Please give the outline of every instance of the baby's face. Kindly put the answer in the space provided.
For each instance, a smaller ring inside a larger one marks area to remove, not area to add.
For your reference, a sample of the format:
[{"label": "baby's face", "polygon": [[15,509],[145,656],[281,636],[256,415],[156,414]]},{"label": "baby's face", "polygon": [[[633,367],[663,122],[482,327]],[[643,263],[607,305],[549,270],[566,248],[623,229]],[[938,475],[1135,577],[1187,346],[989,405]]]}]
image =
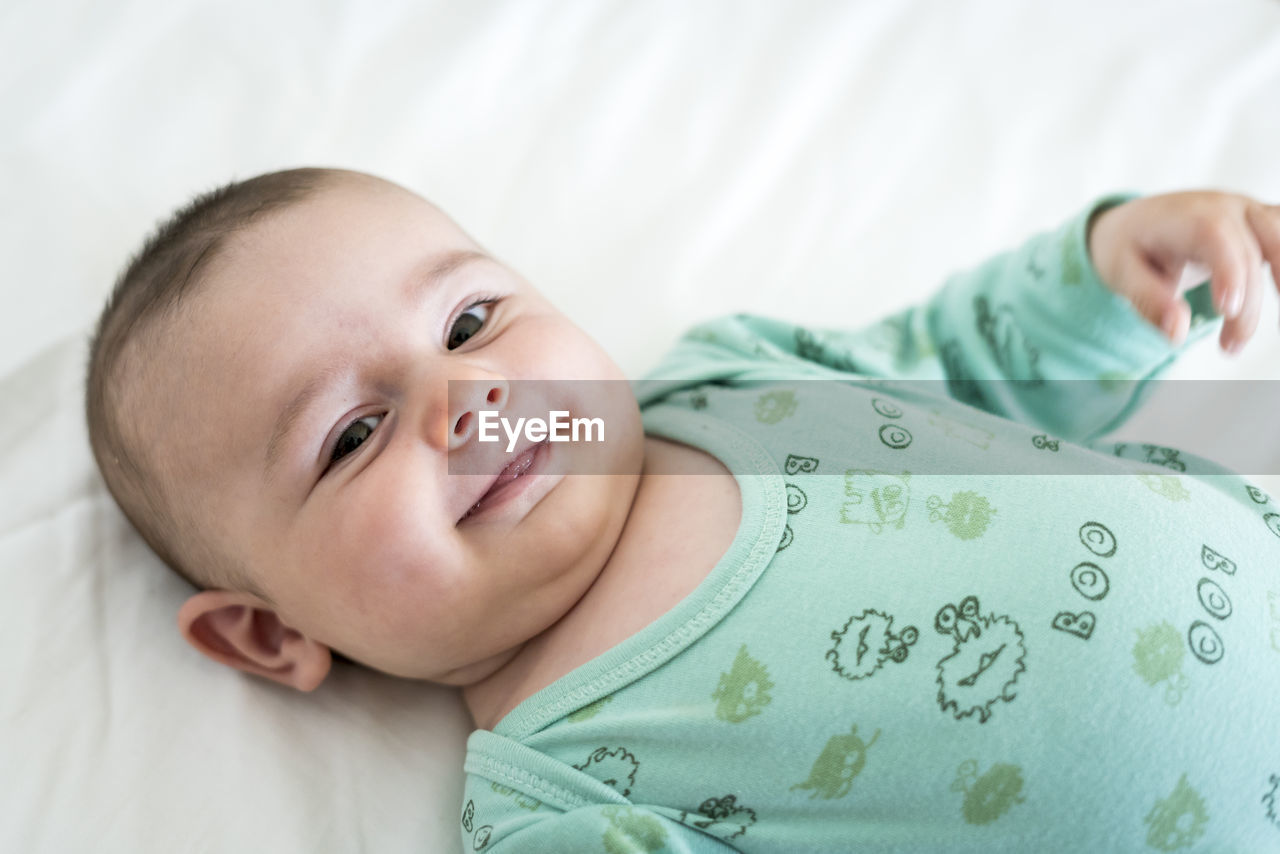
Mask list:
[{"label": "baby's face", "polygon": [[[158,453],[180,455],[217,542],[242,559],[285,625],[368,666],[397,675],[462,685],[486,674],[569,610],[595,578],[616,544],[636,489],[644,445],[638,410],[624,383],[524,383],[520,380],[625,380],[606,353],[518,275],[490,258],[443,213],[408,191],[370,179],[345,181],[252,227],[234,240],[176,322],[170,380],[154,397],[173,406]],[[554,473],[561,446],[544,444],[546,457],[515,496],[469,513],[506,461],[506,443],[476,443],[477,410],[490,409],[512,417],[566,410],[578,415],[601,402],[574,399],[578,386],[617,389],[607,423],[610,458],[592,469],[612,476]],[[488,475],[450,475],[449,455],[461,461]],[[450,397],[448,380],[467,380],[464,392]]]}]

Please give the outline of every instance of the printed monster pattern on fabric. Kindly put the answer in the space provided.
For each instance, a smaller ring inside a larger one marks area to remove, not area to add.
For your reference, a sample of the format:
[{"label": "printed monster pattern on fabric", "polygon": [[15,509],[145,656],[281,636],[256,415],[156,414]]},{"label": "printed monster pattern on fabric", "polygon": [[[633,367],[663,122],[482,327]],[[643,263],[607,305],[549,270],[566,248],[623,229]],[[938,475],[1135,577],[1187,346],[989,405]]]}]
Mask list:
[{"label": "printed monster pattern on fabric", "polygon": [[803,359],[828,366],[838,370],[850,373],[858,373],[857,369],[847,351],[832,352],[827,349],[826,345],[819,340],[816,334],[805,329],[797,327],[794,334],[795,340],[796,354]]},{"label": "printed monster pattern on fabric", "polygon": [[574,768],[589,774],[612,788],[624,797],[629,796],[636,781],[636,776],[640,768],[640,764],[636,757],[624,747],[610,748],[605,745],[596,749],[580,764],[574,764]]},{"label": "printed monster pattern on fabric", "polygon": [[607,806],[600,811],[609,823],[603,837],[604,850],[609,854],[655,854],[665,847],[668,836],[667,831],[656,817],[625,806]]},{"label": "printed monster pattern on fabric", "polygon": [[776,389],[772,391],[762,393],[757,399],[754,408],[755,416],[758,422],[765,424],[776,424],[794,415],[798,406],[798,402],[794,391],[787,389]]},{"label": "printed monster pattern on fabric", "polygon": [[993,713],[991,707],[998,701],[1010,702],[1017,696],[1013,690],[1018,677],[1025,669],[1024,659],[1026,654],[1023,635],[1017,623],[1005,615],[981,614],[977,596],[968,596],[958,604],[945,604],[935,615],[935,631],[954,639],[953,651],[937,664],[938,703],[943,711],[952,713],[957,720],[976,714],[980,723],[986,723]]},{"label": "printed monster pattern on fabric", "polygon": [[982,385],[970,371],[963,357],[963,349],[959,341],[953,339],[942,342],[939,349],[939,355],[945,374],[949,394],[957,400],[987,411],[992,411],[992,407],[983,390]]},{"label": "printed monster pattern on fabric", "polygon": [[857,724],[852,724],[849,734],[839,733],[830,737],[812,767],[806,780],[791,787],[791,791],[804,790],[810,791],[810,798],[836,799],[844,797],[850,790],[854,781],[862,771],[866,763],[868,750],[879,738],[881,732],[878,728],[869,741],[865,741],[857,735]]},{"label": "printed monster pattern on fabric", "polygon": [[945,502],[941,496],[930,496],[926,501],[926,506],[930,513],[930,522],[943,522],[948,530],[959,539],[968,541],[982,536],[990,525],[997,512],[991,505],[987,498],[971,490],[964,490],[952,494],[950,502]]},{"label": "printed monster pattern on fabric", "polygon": [[1148,826],[1146,841],[1148,847],[1161,851],[1170,852],[1191,846],[1204,835],[1210,818],[1205,800],[1188,782],[1187,777],[1183,774],[1170,794],[1165,798],[1158,800],[1143,820]]},{"label": "printed monster pattern on fabric", "polygon": [[721,720],[731,723],[741,723],[762,712],[772,699],[770,692],[774,686],[767,669],[763,663],[749,655],[744,643],[740,648],[729,671],[721,673],[719,681],[710,698],[716,701],[715,716]]},{"label": "printed monster pattern on fabric", "polygon": [[757,819],[755,810],[737,802],[737,795],[727,794],[721,797],[708,798],[700,804],[695,812],[682,811],[679,820],[683,824],[713,833],[722,839],[729,840],[744,836]]},{"label": "printed monster pattern on fabric", "polygon": [[979,762],[975,759],[969,759],[959,766],[956,778],[950,790],[964,793],[961,811],[965,822],[975,825],[989,824],[1002,816],[1016,804],[1024,802],[1025,798],[1020,795],[1024,785],[1021,768],[1007,763],[995,763],[984,774],[978,775]]},{"label": "printed monster pattern on fabric", "polygon": [[1031,440],[1034,447],[1040,450],[1045,450],[1058,453],[1060,440],[1056,438],[1051,437],[1047,434],[1036,434]]},{"label": "printed monster pattern on fabric", "polygon": [[1280,806],[1277,802],[1277,797],[1280,790],[1280,774],[1271,774],[1268,780],[1269,787],[1261,799],[1265,809],[1265,819],[1280,831]]},{"label": "printed monster pattern on fabric", "polygon": [[1154,687],[1161,683],[1165,683],[1164,701],[1170,705],[1177,705],[1190,684],[1182,669],[1185,653],[1181,632],[1168,622],[1162,622],[1136,631],[1138,639],[1133,648],[1134,670],[1147,685]]},{"label": "printed monster pattern on fabric", "polygon": [[1022,382],[1031,387],[1044,385],[1044,379],[1037,366],[1040,356],[1039,350],[1030,343],[1016,321],[1013,309],[1007,305],[1000,305],[993,308],[986,296],[981,295],[974,297],[974,309],[978,334],[985,340],[993,357],[1008,379]]},{"label": "printed monster pattern on fabric", "polygon": [[[832,669],[843,678],[853,681],[871,676],[888,661],[900,664],[908,659],[909,648],[917,642],[919,633],[915,626],[907,626],[898,634],[892,633],[893,617],[877,610],[868,609],[850,618],[840,629],[831,631],[830,637],[835,643],[826,653],[826,659],[832,662]],[[840,652],[841,646],[845,639],[849,639],[843,661]]]},{"label": "printed monster pattern on fabric", "polygon": [[844,476],[844,499],[840,508],[839,521],[843,524],[864,526],[873,533],[878,535],[888,528],[901,530],[905,524],[905,518],[910,500],[910,472],[895,474],[884,471],[861,469],[847,469]]},{"label": "printed monster pattern on fabric", "polygon": [[1154,493],[1171,502],[1186,502],[1191,500],[1191,494],[1178,476],[1140,472],[1135,476]]}]

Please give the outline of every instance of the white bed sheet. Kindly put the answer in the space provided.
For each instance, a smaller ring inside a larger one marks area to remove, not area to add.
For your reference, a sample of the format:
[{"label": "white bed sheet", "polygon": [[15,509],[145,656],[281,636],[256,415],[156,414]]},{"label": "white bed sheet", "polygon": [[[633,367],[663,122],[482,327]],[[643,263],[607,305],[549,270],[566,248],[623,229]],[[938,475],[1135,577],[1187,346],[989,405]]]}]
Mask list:
[{"label": "white bed sheet", "polygon": [[[1280,4],[1272,0],[1034,3],[1018,0],[855,2],[399,2],[7,2],[0,7],[0,162],[6,199],[0,248],[6,274],[0,318],[0,663],[0,851],[456,851],[465,715],[454,693],[343,668],[315,695],[303,696],[215,667],[182,643],[172,618],[188,589],[165,572],[121,519],[94,470],[80,419],[84,339],[116,273],[151,225],[195,191],[271,169],[307,163],[369,169],[436,199],[481,241],[544,289],[637,376],[687,324],[724,312],[753,311],[809,322],[858,324],[925,297],[946,275],[1058,222],[1104,191],[1220,186],[1280,202]],[[1277,300],[1269,294],[1261,332],[1237,360],[1201,345],[1176,368],[1176,377],[1277,378]]]}]

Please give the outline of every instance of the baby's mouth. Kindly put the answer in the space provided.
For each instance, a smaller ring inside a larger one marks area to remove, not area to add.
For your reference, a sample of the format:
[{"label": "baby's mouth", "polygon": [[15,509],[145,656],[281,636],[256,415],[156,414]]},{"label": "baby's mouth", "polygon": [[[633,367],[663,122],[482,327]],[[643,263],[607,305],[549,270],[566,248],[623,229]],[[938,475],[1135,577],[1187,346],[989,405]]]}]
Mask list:
[{"label": "baby's mouth", "polygon": [[458,521],[461,522],[493,505],[508,491],[516,480],[527,473],[538,459],[540,451],[548,440],[544,440],[531,445],[512,459],[497,475],[478,499]]}]

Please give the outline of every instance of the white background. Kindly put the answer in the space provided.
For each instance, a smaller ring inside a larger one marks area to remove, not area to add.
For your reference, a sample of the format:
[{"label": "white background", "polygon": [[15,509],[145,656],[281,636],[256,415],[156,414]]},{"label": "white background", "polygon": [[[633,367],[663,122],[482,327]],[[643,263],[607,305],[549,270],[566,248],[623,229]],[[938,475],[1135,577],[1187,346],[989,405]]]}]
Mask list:
[{"label": "white background", "polygon": [[[1102,193],[1218,186],[1280,202],[1280,3],[1270,0],[781,2],[544,2],[230,2],[7,0],[0,6],[0,289],[0,633],[0,849],[7,851],[455,851],[465,719],[452,693],[348,670],[307,698],[208,665],[180,642],[172,618],[187,589],[161,570],[111,506],[92,467],[79,417],[82,341],[118,271],[154,223],[196,192],[233,178],[300,164],[371,170],[429,196],[597,337],[632,377],[644,371],[686,325],[724,312],[751,311],[822,325],[859,325],[928,295],[945,276],[1061,221]],[[1239,359],[1223,358],[1209,342],[1184,358],[1178,377],[1277,377],[1277,304],[1269,293],[1261,331]],[[1275,436],[1274,426],[1257,424],[1246,436]]]}]

